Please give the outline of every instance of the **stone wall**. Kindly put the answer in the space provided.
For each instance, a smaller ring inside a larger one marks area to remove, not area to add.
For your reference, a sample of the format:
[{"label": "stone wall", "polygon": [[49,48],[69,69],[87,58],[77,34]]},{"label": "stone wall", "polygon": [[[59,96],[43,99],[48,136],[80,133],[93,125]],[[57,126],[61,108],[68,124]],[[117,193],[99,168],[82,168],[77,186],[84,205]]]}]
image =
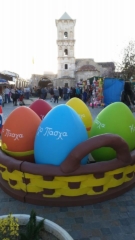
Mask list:
[{"label": "stone wall", "polygon": [[102,72],[103,70],[102,66],[98,65],[94,60],[95,59],[89,58],[91,59],[76,59],[76,70],[77,70],[81,67],[85,65],[91,65],[95,67],[99,72]]},{"label": "stone wall", "polygon": [[65,78],[67,79],[60,78],[62,79],[57,79],[53,80],[53,86],[56,87],[64,87],[65,85],[65,84],[69,86],[67,87],[75,87],[76,86],[76,82],[75,79]]},{"label": "stone wall", "polygon": [[80,82],[82,80],[87,80],[87,79],[92,77],[95,76],[99,76],[99,72],[97,71],[83,71],[79,72],[76,72],[75,76],[75,80],[76,82]]},{"label": "stone wall", "polygon": [[32,74],[30,81],[31,82],[30,85],[32,87],[38,86],[39,81],[44,78],[49,80],[52,81],[56,78],[57,75],[52,73],[47,73],[49,74],[38,75],[40,74]]}]

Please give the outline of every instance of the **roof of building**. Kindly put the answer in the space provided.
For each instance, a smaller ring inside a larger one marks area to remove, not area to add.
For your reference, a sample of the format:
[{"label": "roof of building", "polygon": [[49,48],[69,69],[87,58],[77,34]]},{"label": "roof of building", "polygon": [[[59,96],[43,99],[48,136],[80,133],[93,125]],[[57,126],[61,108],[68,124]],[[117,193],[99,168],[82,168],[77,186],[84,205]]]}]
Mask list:
[{"label": "roof of building", "polygon": [[0,73],[0,79],[8,80],[12,81],[12,77],[14,77],[7,74],[3,74],[1,71]]},{"label": "roof of building", "polygon": [[81,66],[78,70],[75,71],[99,71],[92,65],[85,65]]},{"label": "roof of building", "polygon": [[103,67],[111,67],[115,69],[115,65],[114,62],[97,62],[97,64],[102,66]]},{"label": "roof of building", "polygon": [[12,77],[19,77],[19,73],[18,75],[17,73],[5,70],[1,72],[2,74],[11,76]]},{"label": "roof of building", "polygon": [[61,17],[60,19],[63,20],[61,19],[66,20],[71,19],[72,21],[72,18],[65,12]]}]

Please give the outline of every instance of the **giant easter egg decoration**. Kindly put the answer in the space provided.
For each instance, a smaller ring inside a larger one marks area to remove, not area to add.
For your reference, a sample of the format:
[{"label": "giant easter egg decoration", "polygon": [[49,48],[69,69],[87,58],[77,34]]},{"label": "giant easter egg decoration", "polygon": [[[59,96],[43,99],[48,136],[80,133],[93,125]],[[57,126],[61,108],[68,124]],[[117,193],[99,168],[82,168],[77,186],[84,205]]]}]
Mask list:
[{"label": "giant easter egg decoration", "polygon": [[[37,131],[35,139],[34,148],[35,161],[39,164],[47,164],[60,165],[71,151],[72,150],[79,144],[84,141],[88,139],[87,133],[84,125],[77,113],[70,107],[64,104],[60,104],[62,105],[57,106],[50,111],[45,117],[42,121]],[[87,160],[87,156],[82,160],[82,164],[86,164]]]},{"label": "giant easter egg decoration", "polygon": [[[116,134],[123,138],[127,143],[129,147],[130,151],[134,149],[135,149],[135,120],[133,115],[129,108],[123,103],[119,102],[116,102],[109,105],[100,112],[94,121],[92,127],[90,134],[90,137],[107,133]],[[93,157],[96,161],[104,161],[112,159],[116,157],[116,152],[111,148],[107,147],[103,147],[93,151],[91,153]]]},{"label": "giant easter egg decoration", "polygon": [[16,108],[14,111],[13,110],[6,120],[3,127],[2,132],[1,138],[2,140],[2,150],[7,154],[17,159],[19,159],[29,161],[34,161],[34,141],[37,129],[40,124],[41,120],[35,112],[29,108],[25,106],[24,106]]},{"label": "giant easter egg decoration", "polygon": [[30,105],[30,107],[36,114],[37,112],[37,114],[41,119],[42,120],[45,116],[52,108],[47,102],[41,99],[39,99],[35,101]]},{"label": "giant easter egg decoration", "polygon": [[89,136],[90,136],[90,132],[92,124],[92,116],[89,109],[88,108],[84,102],[78,98],[74,98],[76,97],[72,98],[66,103],[66,104],[74,109],[78,114],[81,118],[86,128],[88,135]]}]

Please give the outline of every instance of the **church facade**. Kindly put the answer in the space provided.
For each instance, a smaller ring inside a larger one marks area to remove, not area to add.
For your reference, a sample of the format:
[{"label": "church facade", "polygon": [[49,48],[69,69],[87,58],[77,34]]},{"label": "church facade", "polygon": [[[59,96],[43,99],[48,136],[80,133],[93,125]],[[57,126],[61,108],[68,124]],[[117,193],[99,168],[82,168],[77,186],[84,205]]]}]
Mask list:
[{"label": "church facade", "polygon": [[48,75],[49,74],[45,74],[44,77],[49,79],[53,82],[54,87],[59,86],[63,87],[65,86],[74,87],[79,83],[90,78],[95,76],[106,77],[113,77],[113,72],[114,74],[115,67],[113,62],[101,63],[96,63],[93,58],[92,60],[91,58],[87,59],[76,59],[75,56],[75,36],[74,32],[75,28],[76,20],[73,19],[65,12],[60,19],[56,20],[55,21],[57,29],[57,35],[58,63],[58,70],[56,75],[52,75],[50,79]]}]

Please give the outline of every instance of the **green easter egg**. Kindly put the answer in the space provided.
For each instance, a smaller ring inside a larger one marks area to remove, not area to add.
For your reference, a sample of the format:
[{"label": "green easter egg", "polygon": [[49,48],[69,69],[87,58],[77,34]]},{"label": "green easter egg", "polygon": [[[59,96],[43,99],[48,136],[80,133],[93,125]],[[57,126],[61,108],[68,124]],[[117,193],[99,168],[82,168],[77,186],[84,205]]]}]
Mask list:
[{"label": "green easter egg", "polygon": [[[135,149],[135,119],[130,109],[123,103],[119,102],[116,102],[111,104],[105,108],[99,113],[94,121],[91,129],[90,136],[91,137],[107,133],[114,134],[116,134],[123,138],[127,143],[129,147],[130,151],[134,149]],[[91,153],[93,157],[96,161],[105,161],[110,160],[116,157],[116,151],[109,147],[102,147],[91,152]]]}]

